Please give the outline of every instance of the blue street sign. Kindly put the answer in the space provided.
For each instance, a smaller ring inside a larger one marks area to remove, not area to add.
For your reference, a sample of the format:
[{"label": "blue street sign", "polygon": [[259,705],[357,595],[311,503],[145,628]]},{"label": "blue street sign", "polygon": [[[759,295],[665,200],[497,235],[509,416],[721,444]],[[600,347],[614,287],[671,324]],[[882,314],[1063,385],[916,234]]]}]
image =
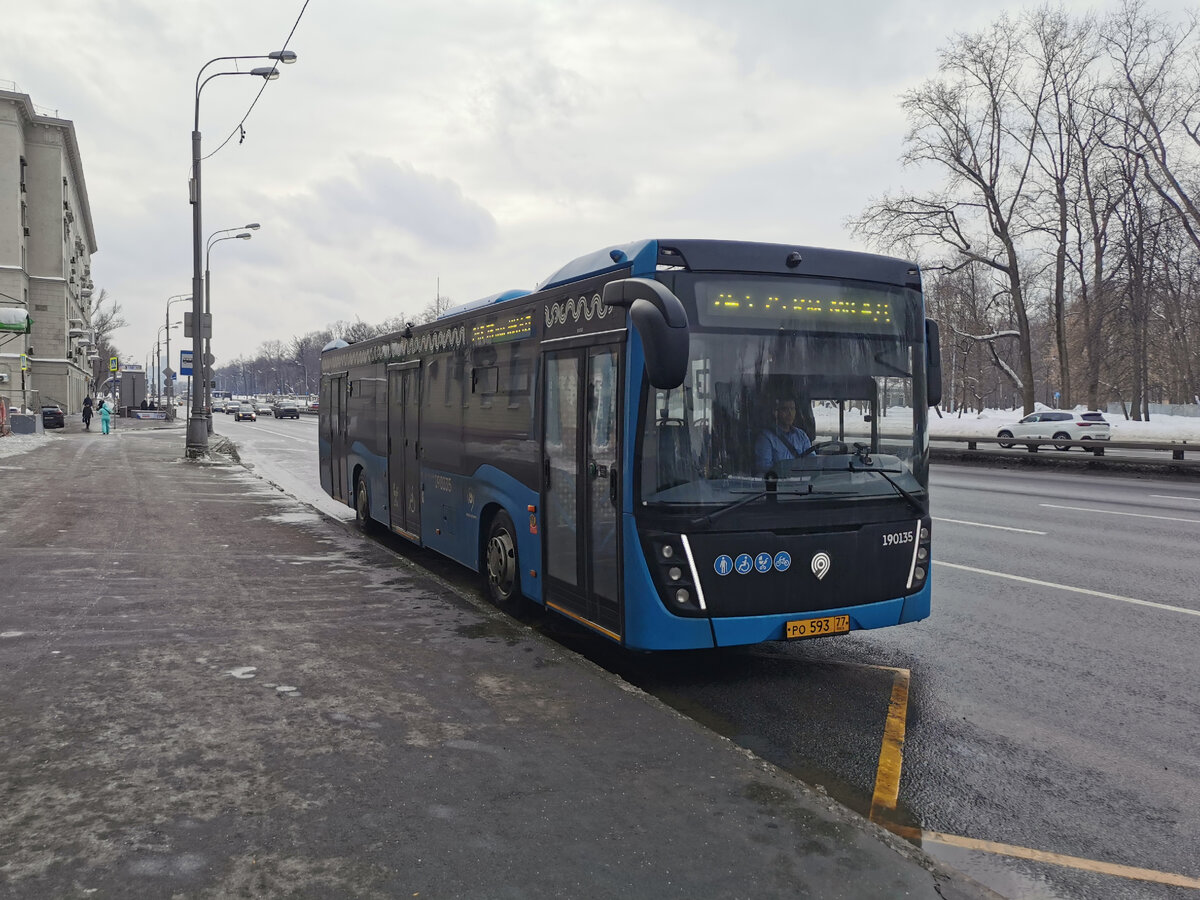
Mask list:
[{"label": "blue street sign", "polygon": [[193,374],[192,366],[193,358],[193,350],[180,350],[180,361],[179,374],[189,376]]}]

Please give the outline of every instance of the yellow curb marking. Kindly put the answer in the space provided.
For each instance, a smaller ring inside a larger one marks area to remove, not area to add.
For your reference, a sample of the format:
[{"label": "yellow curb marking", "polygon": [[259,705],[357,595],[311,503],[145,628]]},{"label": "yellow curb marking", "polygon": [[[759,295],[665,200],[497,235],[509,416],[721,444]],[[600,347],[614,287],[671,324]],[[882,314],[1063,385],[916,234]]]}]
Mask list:
[{"label": "yellow curb marking", "polygon": [[1118,877],[1196,889],[1200,889],[1200,878],[1076,857],[996,842],[975,839],[915,828],[881,823],[890,830],[903,837],[931,843],[938,843],[965,849],[1014,857]]},{"label": "yellow curb marking", "polygon": [[886,811],[894,811],[897,803],[902,764],[910,674],[909,669],[891,668],[894,673],[892,691],[877,768],[877,774],[869,816],[870,821],[879,821],[878,816]]}]

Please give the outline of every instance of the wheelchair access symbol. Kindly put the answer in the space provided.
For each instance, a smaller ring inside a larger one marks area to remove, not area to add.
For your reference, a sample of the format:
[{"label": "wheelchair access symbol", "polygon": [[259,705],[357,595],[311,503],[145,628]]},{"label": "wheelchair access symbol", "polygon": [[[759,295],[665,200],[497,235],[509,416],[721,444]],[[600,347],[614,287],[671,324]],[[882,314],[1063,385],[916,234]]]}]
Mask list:
[{"label": "wheelchair access symbol", "polygon": [[740,554],[735,561],[735,568],[738,573],[742,575],[749,573],[753,567],[754,563],[753,558],[748,554]]}]

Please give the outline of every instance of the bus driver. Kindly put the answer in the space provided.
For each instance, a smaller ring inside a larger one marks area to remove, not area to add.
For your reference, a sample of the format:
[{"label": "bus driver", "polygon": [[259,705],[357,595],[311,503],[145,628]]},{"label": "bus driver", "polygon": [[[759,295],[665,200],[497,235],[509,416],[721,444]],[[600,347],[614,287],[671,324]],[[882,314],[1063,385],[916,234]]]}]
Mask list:
[{"label": "bus driver", "polygon": [[774,407],[774,424],[761,432],[755,444],[755,472],[761,475],[774,468],[775,464],[781,461],[799,458],[810,448],[811,442],[807,434],[795,426],[797,408],[795,400],[790,397],[777,398]]}]

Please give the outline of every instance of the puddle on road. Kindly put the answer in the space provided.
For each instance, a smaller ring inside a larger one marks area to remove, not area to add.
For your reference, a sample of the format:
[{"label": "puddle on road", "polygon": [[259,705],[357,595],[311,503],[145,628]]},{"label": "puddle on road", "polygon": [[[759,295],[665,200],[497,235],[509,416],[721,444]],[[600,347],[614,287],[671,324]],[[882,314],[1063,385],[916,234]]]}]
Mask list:
[{"label": "puddle on road", "polygon": [[971,877],[1010,900],[1066,900],[1070,895],[1056,892],[1050,880],[1035,873],[1019,871],[1020,862],[1011,858],[932,842],[922,844],[917,841],[924,851],[941,862],[961,872],[968,873]]}]

